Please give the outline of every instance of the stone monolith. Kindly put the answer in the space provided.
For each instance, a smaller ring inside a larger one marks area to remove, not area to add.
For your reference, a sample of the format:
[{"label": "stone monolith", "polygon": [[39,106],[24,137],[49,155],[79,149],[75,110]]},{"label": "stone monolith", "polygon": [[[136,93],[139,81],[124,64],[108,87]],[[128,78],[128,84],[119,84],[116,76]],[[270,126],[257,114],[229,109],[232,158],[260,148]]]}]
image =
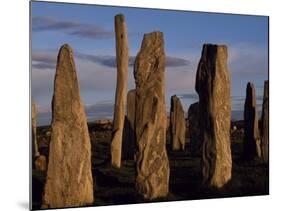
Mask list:
[{"label": "stone monolith", "polygon": [[32,164],[35,169],[41,171],[46,171],[47,167],[46,161],[46,157],[45,156],[40,154],[39,149],[39,148],[36,135],[36,127],[37,129],[36,122],[36,104],[33,98],[32,99]]},{"label": "stone monolith", "polygon": [[76,69],[74,61],[73,51],[69,45],[65,44],[60,48],[57,60],[52,107],[52,119],[51,128],[52,130],[49,151],[49,158],[46,181],[42,202],[42,208],[51,208],[74,207],[92,204],[94,200],[93,187],[92,167],[91,162],[91,144],[87,124],[87,120],[83,104],[80,96],[79,83],[76,73]]},{"label": "stone monolith", "polygon": [[261,153],[260,144],[261,143],[260,138],[258,121],[259,121],[257,110],[256,101],[256,96],[254,84],[253,84],[249,82],[247,85],[246,92],[246,97],[244,107],[244,149],[243,153],[244,159],[249,160],[261,157]]},{"label": "stone monolith", "polygon": [[199,96],[199,117],[200,135],[203,144],[202,153],[202,168],[203,184],[217,188],[222,188],[231,178],[232,164],[230,135],[231,113],[230,81],[229,72],[227,64],[228,54],[226,46],[222,45],[204,44],[201,57],[197,71],[195,88]]},{"label": "stone monolith", "polygon": [[174,94],[171,98],[170,118],[170,134],[172,145],[172,149],[175,150],[184,150],[185,146],[185,137],[186,127],[185,114],[179,98],[175,95]]},{"label": "stone monolith", "polygon": [[199,102],[197,102],[192,104],[191,104],[188,110],[188,117],[189,127],[190,145],[190,150],[193,155],[202,155],[202,140],[200,137],[199,117]]},{"label": "stone monolith", "polygon": [[31,111],[32,109],[31,115],[32,113],[32,119],[31,124],[32,122],[32,153],[33,161],[39,156],[40,156],[36,135],[36,105],[34,99],[32,99],[32,107]]},{"label": "stone monolith", "polygon": [[123,146],[122,150],[124,151],[123,154],[125,159],[134,159],[135,148],[136,146],[135,127],[135,89],[131,90],[127,93],[127,114],[125,118],[125,130],[124,128],[125,132],[123,142]]},{"label": "stone monolith", "polygon": [[112,133],[111,152],[111,163],[113,167],[119,168],[121,167],[122,147],[123,132],[125,116],[125,106],[127,89],[128,67],[129,58],[128,51],[128,43],[127,30],[125,21],[125,17],[121,14],[115,16],[115,27],[116,49],[116,53],[117,75],[117,79],[115,99],[114,116]]},{"label": "stone monolith", "polygon": [[151,200],[152,199],[167,196],[169,188],[169,177],[170,171],[166,148],[166,123],[167,119],[166,115],[165,98],[165,59],[163,33],[161,32],[153,32],[144,35],[141,48],[136,58],[134,68],[134,75],[136,83],[136,118],[135,120],[137,148],[136,155],[136,188],[138,193],[145,199]]},{"label": "stone monolith", "polygon": [[263,104],[262,108],[261,127],[261,150],[262,158],[265,163],[268,163],[269,159],[269,84],[268,80],[264,82],[264,89]]}]

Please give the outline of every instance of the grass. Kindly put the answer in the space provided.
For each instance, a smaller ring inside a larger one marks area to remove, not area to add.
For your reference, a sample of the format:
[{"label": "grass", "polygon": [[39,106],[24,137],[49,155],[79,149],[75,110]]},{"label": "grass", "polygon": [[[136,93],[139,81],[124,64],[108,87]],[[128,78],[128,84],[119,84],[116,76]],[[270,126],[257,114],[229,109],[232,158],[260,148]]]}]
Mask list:
[{"label": "grass", "polygon": [[[242,145],[243,133],[232,134],[232,155],[233,159],[232,178],[221,190],[206,187],[201,184],[201,169],[200,165],[201,159],[197,156],[191,156],[188,150],[189,146],[188,143],[185,151],[180,151],[176,152],[169,150],[171,148],[167,146],[170,163],[170,176],[169,193],[167,197],[153,200],[153,202],[163,201],[186,200],[190,200],[214,198],[229,197],[248,196],[269,194],[269,170],[268,165],[264,164],[257,160],[248,162],[240,159],[242,150]],[[135,169],[133,160],[123,160],[121,169],[112,168],[110,164],[110,137],[111,131],[103,128],[99,131],[97,125],[94,125],[95,135],[90,132],[94,129],[89,126],[92,145],[92,158],[95,187],[94,191],[95,201],[93,206],[141,203],[146,202],[135,192]],[[36,209],[40,208],[42,191],[45,180],[46,172],[32,171],[33,208]],[[46,131],[50,130],[46,127],[42,128],[38,128],[39,149],[46,154],[48,153],[48,145],[49,137],[46,137]]]}]

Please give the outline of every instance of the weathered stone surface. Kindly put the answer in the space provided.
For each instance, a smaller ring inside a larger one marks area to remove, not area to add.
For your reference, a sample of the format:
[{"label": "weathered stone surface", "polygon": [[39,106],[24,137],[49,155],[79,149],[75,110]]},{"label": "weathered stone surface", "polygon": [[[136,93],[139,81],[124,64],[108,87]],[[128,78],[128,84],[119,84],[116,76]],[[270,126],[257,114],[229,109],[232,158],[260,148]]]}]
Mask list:
[{"label": "weathered stone surface", "polygon": [[175,150],[184,150],[185,146],[185,137],[186,127],[185,116],[184,111],[179,98],[175,95],[174,94],[171,98],[170,118],[170,135],[172,143],[172,149]]},{"label": "weathered stone surface", "polygon": [[128,45],[127,30],[125,22],[125,19],[123,15],[120,14],[115,16],[115,26],[116,48],[116,52],[117,74],[117,79],[115,101],[114,115],[112,136],[111,149],[111,162],[114,167],[120,168],[121,164],[122,147],[123,131],[125,115],[125,105],[127,88],[128,68],[129,57],[128,52]]},{"label": "weathered stone surface", "polygon": [[245,134],[244,139],[244,150],[243,154],[244,158],[245,159],[249,160],[261,157],[260,140],[258,121],[258,115],[256,105],[256,97],[254,84],[253,84],[249,82],[247,85],[246,93],[246,97],[244,107],[244,130]]},{"label": "weathered stone surface", "polygon": [[127,114],[125,118],[124,127],[124,133],[123,146],[122,151],[123,149],[123,155],[125,159],[133,159],[134,157],[135,150],[136,146],[135,125],[135,89],[131,90],[130,90],[127,95]]},{"label": "weathered stone surface", "polygon": [[32,154],[33,162],[40,154],[38,149],[38,145],[36,135],[36,105],[34,99],[32,99],[32,122],[31,120],[32,124]]},{"label": "weathered stone surface", "polygon": [[42,208],[49,208],[70,207],[81,206],[93,203],[94,199],[93,190],[93,184],[91,158],[91,146],[84,107],[80,96],[80,92],[72,50],[69,45],[65,44],[61,48],[59,52],[54,85],[54,92],[52,104],[52,122],[51,126],[52,130],[49,152],[49,158],[46,182],[43,195],[42,204]]},{"label": "weathered stone surface", "polygon": [[231,109],[230,86],[230,82],[229,73],[227,65],[227,57],[228,59],[227,47],[223,45],[219,45],[205,44],[203,47],[201,58],[198,66],[196,78],[196,90],[199,95],[199,115],[200,135],[203,144],[202,153],[202,169],[203,183],[206,185],[219,188],[226,184],[231,179],[232,163],[230,140]]},{"label": "weathered stone surface", "polygon": [[261,150],[262,158],[265,163],[268,163],[269,159],[269,84],[268,80],[264,82],[264,90],[263,103],[262,110],[261,125],[262,123],[261,132]]},{"label": "weathered stone surface", "polygon": [[188,110],[188,117],[189,127],[190,145],[190,150],[193,155],[202,155],[202,148],[203,142],[202,144],[203,139],[201,138],[200,137],[199,115],[199,102],[197,102],[192,104],[191,104]]},{"label": "weathered stone surface", "polygon": [[134,68],[134,75],[136,83],[136,117],[135,121],[136,127],[136,138],[137,142],[136,161],[136,189],[144,198],[149,200],[160,197],[164,197],[168,194],[169,182],[169,175],[170,171],[166,148],[166,120],[167,122],[165,103],[165,81],[164,77],[165,65],[165,58],[163,36],[162,32],[153,32],[144,35],[141,48],[136,58]]}]

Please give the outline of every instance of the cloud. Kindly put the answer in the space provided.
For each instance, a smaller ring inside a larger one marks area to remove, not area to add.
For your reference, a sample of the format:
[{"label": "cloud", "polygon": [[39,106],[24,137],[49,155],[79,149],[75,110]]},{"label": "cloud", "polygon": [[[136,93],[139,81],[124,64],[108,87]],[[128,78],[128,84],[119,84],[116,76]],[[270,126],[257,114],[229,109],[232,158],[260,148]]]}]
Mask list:
[{"label": "cloud", "polygon": [[55,65],[50,63],[44,62],[40,62],[36,63],[33,63],[32,66],[33,68],[40,69],[54,69],[55,67]]},{"label": "cloud", "polygon": [[177,67],[184,66],[188,66],[192,63],[188,60],[180,58],[172,57],[167,56],[166,59],[166,66],[169,67]]},{"label": "cloud", "polygon": [[87,24],[76,21],[59,20],[55,18],[46,16],[37,16],[32,18],[32,29],[34,32],[45,31],[63,31],[63,33],[65,33],[69,35],[87,38],[93,39],[112,38],[114,37],[114,31],[110,30],[108,30],[100,26],[93,24]]},{"label": "cloud", "polygon": [[60,21],[52,17],[44,16],[37,16],[32,18],[32,29],[35,31],[41,31],[56,30],[73,29],[78,28],[82,25],[79,22],[75,21]]},{"label": "cloud", "polygon": [[87,115],[87,116],[91,116],[96,119],[98,119],[94,117],[96,117],[98,114],[99,117],[103,116],[104,117],[111,117],[113,116],[114,108],[114,103],[111,101],[100,101],[92,105],[87,105],[85,108]]},{"label": "cloud", "polygon": [[[54,50],[34,50],[32,53],[32,67],[38,69],[54,69],[56,65],[57,55],[56,51]],[[77,52],[75,52],[74,55],[77,59],[90,62],[99,64],[107,67],[114,68],[116,67],[116,58],[115,56],[107,55],[94,55]],[[166,58],[166,67],[182,67],[190,65],[190,61],[185,59],[180,58],[176,57],[168,56]],[[129,59],[129,66],[132,67],[134,66],[135,56],[130,56]]]},{"label": "cloud", "polygon": [[[110,55],[104,56],[91,55],[87,54],[78,53],[76,54],[79,59],[82,59],[97,63],[108,67],[115,68],[116,66],[116,57],[114,56],[108,56]],[[188,66],[190,63],[190,61],[185,59],[175,57],[167,56],[166,57],[166,67],[175,67]],[[136,57],[134,56],[130,56],[129,59],[129,66],[133,67],[134,65],[135,59]]]},{"label": "cloud", "polygon": [[88,27],[79,27],[79,29],[73,31],[68,33],[68,34],[81,37],[90,38],[100,38],[98,39],[105,38],[113,38],[114,36],[114,32],[106,30],[101,27],[94,26],[96,27],[90,26],[86,26]]},{"label": "cloud", "polygon": [[246,75],[259,74],[266,75],[268,72],[268,52],[267,47],[256,46],[249,44],[242,43],[238,44],[234,44],[229,46],[229,62],[230,70],[233,74]]},{"label": "cloud", "polygon": [[53,50],[34,50],[33,49],[31,58],[32,60],[32,68],[39,69],[55,69],[57,57],[56,52]]}]

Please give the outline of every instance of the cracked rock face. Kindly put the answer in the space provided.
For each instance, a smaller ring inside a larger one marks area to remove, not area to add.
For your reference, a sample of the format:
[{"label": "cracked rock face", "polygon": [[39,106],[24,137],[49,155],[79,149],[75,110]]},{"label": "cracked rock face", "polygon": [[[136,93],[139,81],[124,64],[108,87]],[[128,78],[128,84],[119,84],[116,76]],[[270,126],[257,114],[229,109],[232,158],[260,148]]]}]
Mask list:
[{"label": "cracked rock face", "polygon": [[258,115],[256,105],[256,97],[254,84],[253,84],[249,82],[247,85],[246,94],[246,98],[244,106],[244,130],[245,134],[244,139],[244,159],[250,160],[252,159],[259,158],[261,157],[260,140],[258,121]]},{"label": "cracked rock face", "polygon": [[264,94],[263,98],[262,115],[261,120],[262,124],[261,131],[261,148],[262,158],[265,163],[268,163],[269,159],[269,119],[269,84],[268,80],[264,82]]},{"label": "cracked rock face", "polygon": [[229,73],[227,65],[227,59],[228,55],[226,46],[220,45],[205,44],[203,47],[201,58],[198,66],[196,78],[196,90],[199,95],[199,115],[200,135],[203,144],[202,153],[202,169],[203,183],[209,186],[219,188],[226,184],[231,179],[232,161],[230,143],[231,104],[230,91],[230,82]]},{"label": "cracked rock face", "polygon": [[46,182],[43,195],[42,204],[42,208],[50,208],[73,207],[92,204],[94,200],[93,189],[93,182],[91,164],[91,146],[86,117],[83,104],[80,97],[80,92],[72,50],[69,45],[65,44],[60,49],[57,62],[52,105],[52,121],[51,125],[52,131],[49,152],[49,159]]},{"label": "cracked rock face", "polygon": [[117,74],[117,79],[115,100],[114,115],[112,136],[111,149],[111,162],[113,167],[120,168],[121,166],[122,144],[124,123],[125,115],[125,106],[127,89],[128,67],[129,58],[128,51],[128,45],[127,30],[124,16],[120,14],[115,16],[115,26],[116,48],[116,52]]},{"label": "cracked rock face", "polygon": [[171,102],[170,121],[170,135],[172,143],[172,149],[175,150],[184,150],[185,146],[185,139],[186,127],[185,116],[184,111],[179,98],[175,95],[171,97]]},{"label": "cracked rock face", "polygon": [[136,189],[140,195],[149,200],[160,197],[164,197],[168,195],[169,177],[170,171],[166,148],[166,120],[167,122],[165,103],[165,90],[164,83],[165,59],[163,35],[161,32],[153,32],[144,35],[141,48],[136,58],[134,68],[134,73],[136,84],[136,118],[135,120],[137,148],[136,157]]}]

